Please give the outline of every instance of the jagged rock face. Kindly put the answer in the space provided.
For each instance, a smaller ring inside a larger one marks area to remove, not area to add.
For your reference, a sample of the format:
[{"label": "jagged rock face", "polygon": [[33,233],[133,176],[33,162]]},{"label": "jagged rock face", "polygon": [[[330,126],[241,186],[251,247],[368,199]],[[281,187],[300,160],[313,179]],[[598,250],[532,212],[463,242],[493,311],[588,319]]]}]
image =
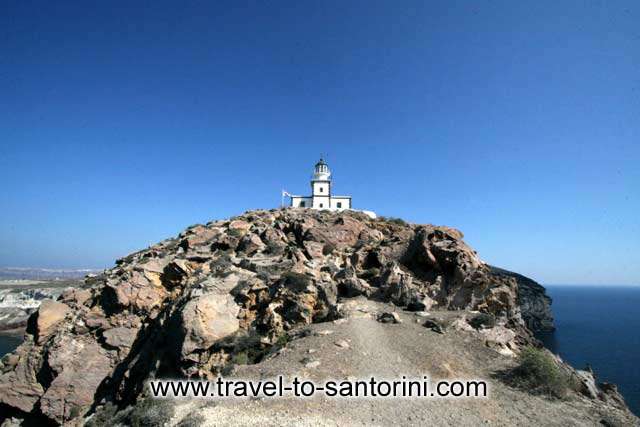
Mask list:
[{"label": "jagged rock face", "polygon": [[128,402],[139,394],[146,378],[157,376],[213,377],[222,370],[232,354],[248,342],[268,349],[282,334],[296,326],[340,318],[340,299],[361,295],[411,309],[473,309],[491,314],[509,328],[526,332],[521,319],[516,280],[503,274],[494,274],[463,241],[461,232],[450,228],[427,225],[411,225],[368,217],[354,212],[335,213],[287,209],[249,212],[237,218],[193,226],[178,236],[118,260],[115,267],[87,283],[88,289],[64,293],[57,302],[42,307],[33,315],[25,343],[2,361],[0,381],[0,404],[12,410],[44,417],[61,424],[78,419],[100,401]]},{"label": "jagged rock face", "polygon": [[518,303],[520,307],[522,317],[528,328],[533,331],[552,331],[555,329],[553,315],[551,309],[552,300],[546,293],[545,288],[531,279],[517,273],[491,266],[492,271],[496,274],[512,277],[517,281],[518,287]]}]

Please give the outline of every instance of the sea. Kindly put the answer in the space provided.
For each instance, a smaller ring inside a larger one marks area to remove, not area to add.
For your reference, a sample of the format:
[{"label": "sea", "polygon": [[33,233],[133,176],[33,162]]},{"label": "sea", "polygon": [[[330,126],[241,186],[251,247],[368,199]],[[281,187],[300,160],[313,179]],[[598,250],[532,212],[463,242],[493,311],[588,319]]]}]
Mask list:
[{"label": "sea", "polygon": [[[611,382],[617,384],[629,407],[635,414],[640,415],[640,286],[588,286],[566,285],[546,285],[547,292],[553,299],[552,309],[555,317],[556,331],[539,336],[549,349],[578,369],[582,369],[588,364],[592,367],[599,382]],[[0,357],[16,348],[20,343],[20,337],[0,335]]]},{"label": "sea", "polygon": [[12,351],[19,346],[22,341],[22,336],[6,335],[0,334],[0,357],[1,357],[8,353]]},{"label": "sea", "polygon": [[583,369],[589,364],[595,373],[597,382],[615,382],[629,407],[635,414],[640,416],[640,286],[626,286],[602,285],[598,286],[558,285],[544,285],[553,300],[552,309],[555,318],[556,332],[538,336],[549,349],[576,368]]}]

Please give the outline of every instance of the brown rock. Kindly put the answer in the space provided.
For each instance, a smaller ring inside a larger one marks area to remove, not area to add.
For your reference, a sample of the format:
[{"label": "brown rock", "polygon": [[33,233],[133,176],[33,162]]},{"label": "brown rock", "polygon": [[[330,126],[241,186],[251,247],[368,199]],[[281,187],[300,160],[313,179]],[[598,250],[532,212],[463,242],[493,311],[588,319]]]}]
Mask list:
[{"label": "brown rock", "polygon": [[354,268],[347,268],[338,272],[334,277],[334,279],[337,283],[337,290],[340,295],[349,298],[364,295],[369,296],[373,291],[367,282],[357,277]]},{"label": "brown rock", "polygon": [[348,246],[353,246],[358,240],[358,238],[365,227],[363,223],[349,216],[341,216],[329,221],[308,221],[306,220],[298,225],[298,233],[302,234],[303,240],[310,240],[326,244],[330,244],[338,249],[342,249]]},{"label": "brown rock", "polygon": [[36,323],[37,327],[36,332],[36,337],[38,344],[43,343],[52,332],[57,324],[62,321],[70,310],[69,306],[63,303],[51,300],[45,300],[40,306],[37,315]]},{"label": "brown rock", "polygon": [[162,283],[167,289],[171,289],[182,286],[187,278],[191,272],[191,270],[186,260],[182,259],[175,259],[165,267],[161,276]]},{"label": "brown rock", "polygon": [[87,327],[91,329],[108,329],[112,326],[107,318],[106,318],[104,313],[98,309],[95,309],[86,314],[84,321]]},{"label": "brown rock", "polygon": [[126,327],[117,327],[105,331],[103,335],[106,344],[112,347],[120,349],[126,349],[130,348],[133,344],[136,338],[138,333],[138,329],[134,328]]},{"label": "brown rock", "polygon": [[44,390],[37,378],[42,366],[43,358],[39,348],[34,347],[32,343],[27,342],[20,346],[14,354],[18,359],[15,365],[11,369],[0,376],[0,402],[14,408],[16,408],[26,413],[31,412],[38,401]]},{"label": "brown rock", "polygon": [[148,281],[151,285],[158,287],[162,286],[161,276],[166,266],[170,260],[167,258],[154,258],[147,262],[142,265],[141,268],[144,276]]},{"label": "brown rock", "polygon": [[239,328],[239,322],[238,318],[239,308],[230,294],[211,293],[193,299],[186,304],[181,313],[181,327],[184,338],[181,350],[181,356],[187,358],[191,353],[201,350],[206,350],[218,341],[236,332]]},{"label": "brown rock", "polygon": [[229,227],[228,225],[229,230],[236,230],[244,232],[246,232],[251,228],[251,224],[243,220],[235,220],[230,222]]},{"label": "brown rock", "polygon": [[105,350],[94,341],[77,340],[70,337],[63,337],[50,352],[49,365],[57,374],[40,400],[40,409],[43,414],[58,423],[63,423],[86,412],[94,400],[95,391],[99,385],[109,374],[112,368],[110,360]]},{"label": "brown rock", "polygon": [[243,252],[249,256],[251,256],[257,252],[265,249],[265,245],[262,241],[258,235],[252,233],[244,236],[241,240],[239,244],[237,249],[239,252]]},{"label": "brown rock", "polygon": [[391,262],[386,266],[384,271],[382,274],[382,283],[379,290],[384,294],[386,298],[398,305],[402,306],[406,306],[415,300],[420,299],[417,288],[412,285],[413,277],[410,273],[404,272],[396,262]]},{"label": "brown rock", "polygon": [[202,248],[206,250],[213,240],[216,237],[220,234],[220,230],[213,228],[208,228],[204,226],[197,226],[189,231],[185,237],[181,240],[180,246],[187,251],[191,251]]},{"label": "brown rock", "polygon": [[312,259],[313,258],[322,258],[323,256],[323,251],[325,244],[319,242],[309,241],[305,241],[303,245],[306,251]]},{"label": "brown rock", "polygon": [[64,291],[62,295],[62,301],[68,304],[72,304],[80,306],[90,299],[92,295],[90,289],[83,289],[69,288]]},{"label": "brown rock", "polygon": [[383,312],[385,313],[381,313],[378,317],[377,320],[382,323],[402,323],[402,321],[398,313],[394,312]]}]

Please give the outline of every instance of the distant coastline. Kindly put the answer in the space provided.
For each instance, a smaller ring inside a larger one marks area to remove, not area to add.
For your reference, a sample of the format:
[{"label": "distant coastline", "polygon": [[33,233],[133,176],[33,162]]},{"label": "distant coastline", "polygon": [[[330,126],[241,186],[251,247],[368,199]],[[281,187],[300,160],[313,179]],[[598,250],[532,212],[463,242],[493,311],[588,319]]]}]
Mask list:
[{"label": "distant coastline", "polygon": [[72,269],[36,268],[28,267],[0,267],[0,281],[19,280],[35,281],[42,280],[57,280],[80,279],[91,274],[96,274],[102,271],[102,269],[90,269],[86,268]]}]

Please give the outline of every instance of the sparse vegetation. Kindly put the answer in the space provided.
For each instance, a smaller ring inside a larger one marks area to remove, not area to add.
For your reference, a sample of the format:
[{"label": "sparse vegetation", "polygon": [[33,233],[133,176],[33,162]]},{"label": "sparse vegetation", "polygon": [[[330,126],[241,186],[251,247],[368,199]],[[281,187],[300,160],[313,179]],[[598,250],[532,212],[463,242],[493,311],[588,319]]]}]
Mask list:
[{"label": "sparse vegetation", "polygon": [[232,356],[231,361],[233,364],[240,365],[245,365],[249,364],[249,356],[247,351],[246,350],[237,353]]},{"label": "sparse vegetation", "polygon": [[565,397],[569,389],[570,381],[568,375],[562,371],[551,355],[544,350],[532,347],[527,347],[520,353],[518,366],[511,371],[508,380],[511,385],[531,392],[535,394],[544,394],[552,397],[559,398]]},{"label": "sparse vegetation", "polygon": [[146,398],[138,401],[136,404],[118,412],[117,407],[109,402],[99,409],[96,412],[86,424],[89,427],[124,426],[139,427],[160,427],[165,425],[174,416],[174,407],[171,400]]},{"label": "sparse vegetation", "polygon": [[205,421],[205,417],[197,412],[192,412],[180,421],[175,427],[199,427],[203,425]]},{"label": "sparse vegetation", "polygon": [[229,235],[234,237],[239,238],[243,237],[246,233],[247,232],[241,229],[231,228],[233,229],[229,229],[228,232]]},{"label": "sparse vegetation", "polygon": [[166,424],[174,414],[175,409],[171,401],[164,399],[158,399],[146,398],[136,404],[128,414],[124,421],[129,425],[133,427],[160,427]]},{"label": "sparse vegetation", "polygon": [[285,334],[280,335],[274,345],[280,348],[285,347],[290,340],[290,338],[288,334],[284,333]]},{"label": "sparse vegetation", "polygon": [[229,362],[226,368],[227,371],[236,365],[249,365],[258,363],[275,348],[281,345],[280,342],[281,337],[277,342],[272,345],[261,343],[259,337],[256,335],[248,335],[250,336],[237,337],[234,347],[234,351],[230,356]]},{"label": "sparse vegetation", "polygon": [[383,221],[388,222],[399,225],[407,225],[407,222],[400,218],[392,217],[387,217],[381,216],[378,218]]},{"label": "sparse vegetation", "polygon": [[112,425],[113,426],[117,411],[117,407],[111,402],[107,402],[105,405],[97,409],[95,414],[86,422],[86,427],[104,427]]}]

